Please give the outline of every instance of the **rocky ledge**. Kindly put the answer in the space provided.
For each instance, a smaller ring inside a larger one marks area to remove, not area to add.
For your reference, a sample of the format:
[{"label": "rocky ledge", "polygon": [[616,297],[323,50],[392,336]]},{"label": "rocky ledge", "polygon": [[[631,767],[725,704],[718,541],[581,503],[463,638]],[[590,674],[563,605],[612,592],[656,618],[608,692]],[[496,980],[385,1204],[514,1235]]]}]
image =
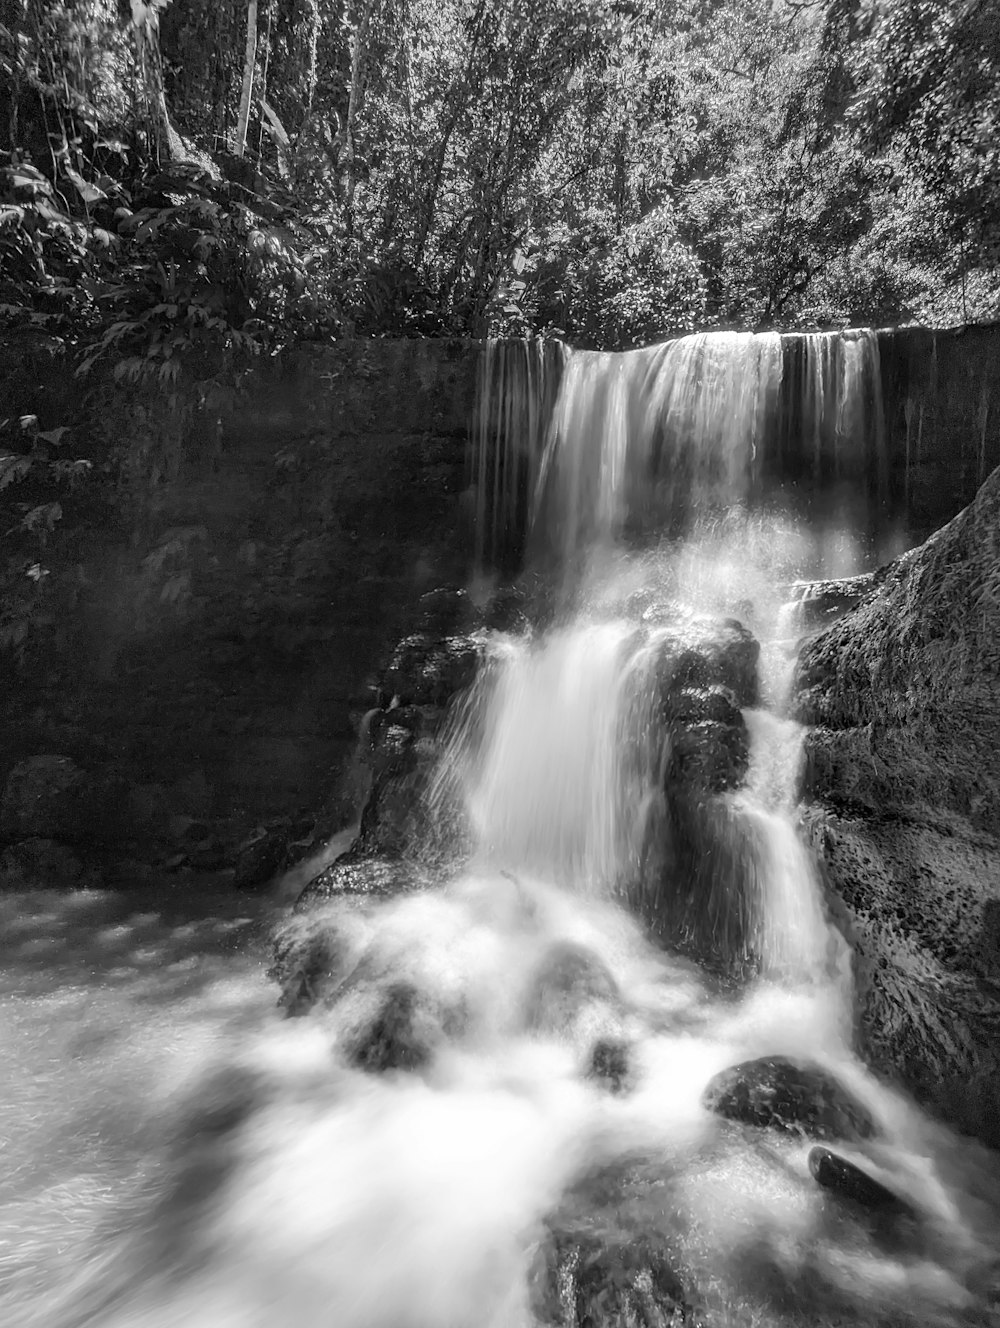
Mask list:
[{"label": "rocky ledge", "polygon": [[850,612],[802,645],[797,674],[797,717],[809,725],[804,783],[806,829],[823,865],[831,906],[854,949],[859,1039],[872,1065],[891,1074],[953,1122],[993,1144],[1000,1144],[1000,511],[1000,469],[988,479],[971,505],[924,543],[889,566]]}]

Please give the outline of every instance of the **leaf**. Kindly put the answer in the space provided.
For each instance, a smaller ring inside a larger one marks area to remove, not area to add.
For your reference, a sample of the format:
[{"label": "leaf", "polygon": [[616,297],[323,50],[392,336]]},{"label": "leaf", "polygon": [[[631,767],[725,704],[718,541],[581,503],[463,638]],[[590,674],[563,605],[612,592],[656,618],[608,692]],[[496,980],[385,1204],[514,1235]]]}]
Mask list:
[{"label": "leaf", "polygon": [[22,519],[19,527],[25,531],[33,531],[43,526],[49,531],[53,530],[56,523],[62,518],[63,512],[61,505],[57,502],[38,505],[28,511]]},{"label": "leaf", "polygon": [[15,455],[2,455],[0,459],[0,492],[11,484],[24,478],[32,466],[32,458]]},{"label": "leaf", "polygon": [[74,185],[86,205],[98,202],[107,198],[107,194],[95,185],[87,181],[73,168],[67,165],[64,168],[67,176]]},{"label": "leaf", "polygon": [[268,122],[267,128],[275,142],[285,149],[290,148],[290,139],[280,119],[265,98],[260,98],[260,104]]},{"label": "leaf", "polygon": [[68,426],[59,426],[54,429],[47,431],[39,431],[36,436],[44,441],[49,443],[54,446],[59,446],[63,437],[68,430]]}]

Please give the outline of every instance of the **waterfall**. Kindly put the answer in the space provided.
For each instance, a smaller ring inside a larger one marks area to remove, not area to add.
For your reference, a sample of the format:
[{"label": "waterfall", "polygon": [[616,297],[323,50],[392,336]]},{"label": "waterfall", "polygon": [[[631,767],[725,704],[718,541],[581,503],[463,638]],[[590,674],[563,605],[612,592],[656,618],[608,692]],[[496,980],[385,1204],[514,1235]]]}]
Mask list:
[{"label": "waterfall", "polygon": [[868,328],[838,333],[788,334],[713,333],[689,335],[651,348],[621,353],[570,351],[562,343],[491,342],[484,353],[474,452],[480,556],[486,559],[520,539],[533,559],[577,570],[595,548],[681,531],[707,512],[775,505],[823,512],[825,500],[842,502],[849,491],[853,511],[836,515],[849,523],[867,512],[859,527],[864,534],[888,496],[888,462],[877,335]]},{"label": "waterfall", "polygon": [[[278,1019],[252,942],[233,967],[224,926],[212,928],[218,954],[191,952],[200,927],[136,903],[53,898],[0,913],[0,1049],[20,1073],[3,1129],[27,1154],[0,1215],[0,1320],[17,1328],[539,1328],[669,1324],[947,1328],[987,1322],[995,1290],[999,1179],[986,1160],[870,1075],[851,1049],[849,948],[828,917],[811,856],[797,833],[795,805],[805,731],[785,713],[806,581],[823,570],[858,571],[859,537],[791,499],[789,485],[878,484],[883,466],[875,338],[862,333],[792,337],[709,334],[619,356],[520,342],[485,348],[474,453],[480,567],[532,573],[509,590],[523,611],[464,637],[409,636],[399,649],[427,663],[420,695],[393,688],[369,728],[383,734],[361,827],[386,812],[412,828],[370,861],[377,887],[336,892],[282,920],[272,970],[305,1019]],[[854,1165],[897,1206],[872,1213],[820,1186],[810,1129],[836,1148],[833,1166]],[[67,979],[54,1001],[31,1005],[32,984],[56,965]],[[792,1073],[807,1101],[787,1103],[771,1074]],[[411,800],[426,755],[429,791],[416,816]],[[718,1083],[736,1084],[735,1109],[718,1113]],[[364,872],[365,832],[344,870]],[[147,1100],[162,1113],[152,1133],[140,1107]]]},{"label": "waterfall", "polygon": [[518,513],[536,479],[549,419],[568,349],[557,341],[490,341],[486,343],[480,360],[472,452],[472,480],[476,496],[476,567],[504,564],[518,549]]}]

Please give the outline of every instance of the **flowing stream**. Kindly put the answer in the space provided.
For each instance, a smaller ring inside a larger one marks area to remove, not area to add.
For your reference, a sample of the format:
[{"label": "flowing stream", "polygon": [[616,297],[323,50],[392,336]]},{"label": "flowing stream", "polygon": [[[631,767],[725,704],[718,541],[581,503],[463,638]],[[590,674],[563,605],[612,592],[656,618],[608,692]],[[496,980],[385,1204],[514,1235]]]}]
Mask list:
[{"label": "flowing stream", "polygon": [[[3,898],[0,1035],[7,1081],[1,1131],[0,1320],[7,1328],[671,1328],[988,1324],[999,1303],[1000,1176],[994,1155],[925,1117],[905,1096],[879,1082],[851,1052],[850,951],[829,918],[813,862],[796,833],[795,800],[803,731],[785,715],[797,630],[790,581],[861,569],[860,534],[846,526],[809,524],[787,506],[755,500],[782,349],[777,338],[692,339],[632,356],[557,356],[560,388],[541,383],[553,423],[503,400],[502,448],[527,428],[531,452],[514,461],[479,453],[481,523],[509,530],[516,496],[533,515],[526,542],[556,588],[546,624],[524,634],[491,633],[488,665],[454,712],[436,790],[457,790],[470,828],[471,854],[431,889],[386,900],[339,899],[292,926],[325,928],[344,978],[335,999],[296,1021],[282,1019],[265,972],[277,906],[214,897],[54,894]],[[658,701],[664,643],[733,616],[761,642],[754,704],[742,707],[750,757],[739,785],[712,796],[720,845],[738,841],[739,892],[699,873],[696,888],[711,892],[710,933],[685,930],[692,883],[674,879],[664,847],[670,813],[664,780],[673,753]],[[874,1137],[836,1147],[901,1196],[906,1214],[893,1223],[870,1219],[815,1184],[806,1138],[723,1122],[701,1104],[708,1080],[734,1063],[781,1053],[827,1067],[876,1121]],[[803,444],[820,457],[829,426],[844,447],[866,373],[863,336],[847,349],[818,344],[808,379],[814,429]],[[345,1054],[395,991],[417,1000],[410,1024],[429,1053],[384,1074],[367,1073]],[[740,965],[708,962],[732,933]]]}]

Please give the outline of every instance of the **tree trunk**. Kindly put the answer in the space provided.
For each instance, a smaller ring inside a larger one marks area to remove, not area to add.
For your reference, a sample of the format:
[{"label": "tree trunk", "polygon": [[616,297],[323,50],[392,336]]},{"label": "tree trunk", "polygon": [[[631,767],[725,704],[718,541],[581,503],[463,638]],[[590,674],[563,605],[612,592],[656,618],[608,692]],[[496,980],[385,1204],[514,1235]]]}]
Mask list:
[{"label": "tree trunk", "polygon": [[179,157],[181,150],[180,141],[170,122],[162,78],[162,67],[158,36],[158,15],[170,0],[132,0],[132,29],[134,37],[136,57],[136,73],[139,85],[137,101],[141,100],[141,112],[143,117],[149,155],[159,166],[164,159],[169,160]]},{"label": "tree trunk", "polygon": [[239,157],[244,156],[246,144],[254,80],[256,58],[258,5],[257,0],[248,0],[247,21],[247,31],[242,91],[234,147],[234,154]]},{"label": "tree trunk", "polygon": [[352,51],[352,66],[348,105],[342,134],[340,161],[346,176],[344,186],[345,208],[349,232],[352,227],[353,202],[356,184],[354,141],[354,125],[364,100],[364,86],[368,31],[375,6],[375,0],[366,0],[362,14],[355,32]]}]

